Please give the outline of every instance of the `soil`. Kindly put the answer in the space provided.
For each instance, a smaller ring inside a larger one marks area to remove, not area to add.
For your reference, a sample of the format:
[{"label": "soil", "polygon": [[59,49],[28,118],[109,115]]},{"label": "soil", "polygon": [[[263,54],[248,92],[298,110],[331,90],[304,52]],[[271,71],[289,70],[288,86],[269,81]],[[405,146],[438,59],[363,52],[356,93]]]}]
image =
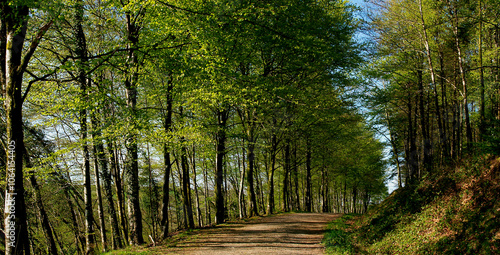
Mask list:
[{"label": "soil", "polygon": [[238,223],[226,224],[209,229],[202,230],[176,243],[174,247],[160,249],[162,254],[198,254],[202,255],[251,254],[323,254],[325,248],[321,243],[327,223],[341,216],[337,214],[304,213],[292,213],[273,216],[263,217],[244,223]]}]

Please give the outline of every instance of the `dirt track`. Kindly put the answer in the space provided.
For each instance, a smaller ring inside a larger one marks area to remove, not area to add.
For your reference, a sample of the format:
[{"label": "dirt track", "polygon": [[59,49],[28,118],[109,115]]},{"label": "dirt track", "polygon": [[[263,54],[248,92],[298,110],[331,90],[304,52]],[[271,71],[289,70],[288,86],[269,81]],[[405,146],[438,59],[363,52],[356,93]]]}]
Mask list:
[{"label": "dirt track", "polygon": [[266,217],[247,223],[230,224],[200,232],[195,238],[191,238],[180,242],[174,247],[161,251],[165,254],[200,254],[198,255],[246,254],[323,254],[324,247],[321,244],[325,228],[328,222],[341,215],[335,214],[301,213],[295,213],[269,217]]}]

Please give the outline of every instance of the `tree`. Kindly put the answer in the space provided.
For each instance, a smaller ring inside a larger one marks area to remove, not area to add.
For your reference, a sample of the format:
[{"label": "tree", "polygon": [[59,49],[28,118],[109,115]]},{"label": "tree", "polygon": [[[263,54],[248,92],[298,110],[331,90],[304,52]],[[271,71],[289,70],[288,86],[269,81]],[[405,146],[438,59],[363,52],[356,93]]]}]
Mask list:
[{"label": "tree", "polygon": [[27,91],[23,96],[23,76],[31,59],[43,36],[52,24],[52,21],[41,27],[33,39],[27,51],[23,54],[23,48],[26,38],[30,10],[32,2],[20,3],[1,2],[0,7],[0,55],[1,69],[0,80],[2,84],[7,130],[7,156],[8,160],[6,180],[7,184],[6,189],[4,220],[5,240],[5,254],[30,254],[30,250],[27,223],[27,217],[24,194],[23,175],[24,139],[22,123],[22,107]]}]

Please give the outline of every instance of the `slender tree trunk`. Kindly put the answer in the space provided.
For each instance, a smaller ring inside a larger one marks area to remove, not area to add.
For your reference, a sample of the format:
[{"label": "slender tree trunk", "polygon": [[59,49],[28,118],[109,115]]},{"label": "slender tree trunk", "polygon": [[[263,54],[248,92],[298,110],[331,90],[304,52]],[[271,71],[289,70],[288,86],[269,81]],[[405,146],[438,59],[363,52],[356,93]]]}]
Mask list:
[{"label": "slender tree trunk", "polygon": [[[185,138],[181,137],[180,141],[181,145],[181,152],[180,159],[181,157],[182,179],[182,184],[183,200],[187,225],[188,229],[194,229],[194,222],[192,206],[191,193],[190,184],[189,169],[187,157],[187,151]],[[179,106],[179,111],[182,119],[183,115],[183,106]]]},{"label": "slender tree trunk", "polygon": [[[436,109],[437,120],[438,124],[438,128],[440,136],[440,143],[442,143],[444,134],[441,118],[441,113],[439,105],[437,90],[437,86],[436,82],[435,73],[433,66],[431,49],[430,49],[428,37],[427,32],[427,27],[424,18],[422,7],[422,0],[419,0],[419,10],[422,27],[424,36],[423,40],[426,51],[427,60],[429,67],[431,78],[432,85],[434,96],[434,101]],[[430,170],[431,165],[427,165],[426,166],[424,162],[424,167],[426,167],[426,170]],[[428,141],[427,147],[430,147],[430,140],[427,136]],[[430,148],[424,149],[424,154],[426,150],[430,150]],[[429,160],[428,158],[425,160]]]},{"label": "slender tree trunk", "polygon": [[324,164],[322,167],[322,200],[323,198],[322,207],[322,212],[327,213],[325,212],[329,212],[329,208],[328,197],[329,193],[328,184],[328,174],[326,170]]},{"label": "slender tree trunk", "polygon": [[201,209],[200,208],[199,192],[198,191],[197,180],[196,161],[195,151],[196,151],[195,147],[193,145],[192,163],[191,163],[193,171],[193,179],[195,194],[195,203],[197,215],[198,226],[201,227],[203,226]]},{"label": "slender tree trunk", "polygon": [[[162,216],[160,225],[162,230],[162,236],[164,239],[168,237],[169,213],[169,207],[170,189],[169,191],[171,168],[172,170],[172,165],[170,157],[170,149],[167,141],[163,145],[164,172],[163,194],[162,201]],[[172,121],[172,117],[173,95],[172,97],[173,90],[173,86],[172,77],[168,77],[167,83],[167,87],[166,98],[167,99],[166,106],[166,112],[164,112],[164,130],[167,134],[171,131]]]},{"label": "slender tree trunk", "polygon": [[300,209],[300,201],[299,190],[298,171],[298,167],[297,148],[297,144],[296,142],[293,151],[293,158],[294,164],[293,168],[294,186],[294,210],[299,211]]},{"label": "slender tree trunk", "polygon": [[240,163],[240,154],[238,154],[238,163],[240,171],[240,180],[238,192],[238,198],[239,214],[239,218],[241,219],[245,217],[246,217],[246,212],[244,200],[244,184],[246,168],[245,163],[244,157],[245,153],[244,147],[244,143],[243,141],[242,147],[241,166]]},{"label": "slender tree trunk", "polygon": [[[37,182],[34,171],[29,177],[31,185],[34,190],[34,195],[37,206],[39,210],[39,215],[43,231],[47,240],[48,247],[47,254],[58,254],[54,236],[48,216],[41,198],[40,188]],[[31,167],[27,158],[26,166]]]},{"label": "slender tree trunk", "polygon": [[99,169],[100,167],[102,172],[107,172],[107,166],[105,158],[103,154],[104,152],[102,142],[100,139],[99,123],[94,113],[91,114],[92,136],[93,148],[94,164],[94,168],[96,192],[98,205],[98,212],[100,228],[102,246],[102,250],[104,253],[108,250],[107,243],[107,238],[106,231],[103,205],[102,200],[102,195],[100,181],[100,176]]},{"label": "slender tree trunk", "polygon": [[408,168],[409,172],[407,178],[408,178],[410,183],[415,183],[417,178],[416,178],[418,170],[417,152],[414,133],[413,122],[412,96],[412,92],[410,91],[409,90],[408,104],[407,102],[408,112],[408,154],[408,163],[409,161]]},{"label": "slender tree trunk", "polygon": [[98,215],[99,219],[102,248],[104,254],[107,250],[107,239],[105,223],[104,215],[104,211],[102,201],[102,194],[100,185],[99,166],[99,160],[98,160],[95,137],[93,137],[94,139],[93,153],[94,155],[94,168],[96,192],[97,197],[98,211]]},{"label": "slender tree trunk", "polygon": [[144,243],[143,235],[142,216],[139,199],[139,189],[138,150],[136,118],[137,112],[137,100],[138,60],[137,53],[135,49],[138,42],[140,28],[137,25],[136,17],[132,17],[131,13],[126,13],[128,49],[127,64],[129,73],[126,74],[125,82],[127,106],[131,116],[129,122],[131,125],[126,138],[126,164],[125,171],[127,206],[128,209],[130,245],[139,245]]},{"label": "slender tree trunk", "polygon": [[425,113],[424,91],[425,92],[423,85],[422,70],[417,70],[418,83],[419,93],[419,106],[420,122],[422,139],[423,151],[423,167],[425,171],[429,172],[431,168],[432,161],[432,157],[430,149],[430,142],[428,130],[428,122]]},{"label": "slender tree trunk", "polygon": [[343,195],[343,213],[347,213],[347,181],[345,180],[344,179]]},{"label": "slender tree trunk", "polygon": [[290,211],[289,204],[289,182],[290,162],[290,143],[288,139],[285,141],[284,162],[284,170],[283,191],[283,202],[284,208],[282,209],[286,212]]},{"label": "slender tree trunk", "polygon": [[455,13],[455,20],[456,24],[454,24],[455,45],[457,52],[457,58],[460,74],[462,84],[463,94],[463,102],[466,131],[467,146],[470,146],[472,142],[472,130],[470,122],[469,112],[468,99],[468,93],[466,80],[464,67],[463,66],[462,51],[460,43],[459,36],[458,25],[459,27],[458,15],[459,14]]},{"label": "slender tree trunk", "polygon": [[253,131],[250,131],[251,134],[248,140],[248,147],[247,156],[248,164],[247,179],[247,183],[249,191],[249,215],[250,217],[259,215],[257,210],[257,206],[256,195],[254,188],[254,178],[255,160],[255,156],[254,152],[255,146],[255,140],[253,135]]},{"label": "slender tree trunk", "polygon": [[107,146],[109,158],[111,173],[112,177],[114,177],[115,186],[117,198],[118,210],[118,214],[123,233],[124,240],[126,243],[128,239],[128,234],[127,221],[125,211],[123,184],[121,177],[117,156],[115,149],[114,150],[115,145],[108,139],[107,142],[108,146]]},{"label": "slender tree trunk", "polygon": [[352,198],[352,211],[353,213],[357,213],[357,210],[356,205],[358,192],[357,187],[357,185],[354,185],[352,189],[353,189],[352,193],[353,197]]},{"label": "slender tree trunk", "polygon": [[[269,189],[268,206],[267,211],[269,215],[273,214],[274,212],[275,203],[274,196],[274,178],[275,168],[277,149],[277,138],[275,133],[273,132],[271,140],[272,145],[271,146],[271,169],[269,179]],[[273,119],[273,124],[276,125],[276,121],[277,120]]]},{"label": "slender tree trunk", "polygon": [[[194,229],[194,220],[192,207],[191,192],[190,186],[189,169],[187,157],[187,150],[185,146],[186,145],[182,145],[181,150],[181,162],[182,174],[183,196],[184,206],[186,210],[186,220],[188,224],[188,228],[190,229]],[[184,142],[184,139],[181,139],[182,142]]]},{"label": "slender tree trunk", "polygon": [[204,182],[204,199],[205,207],[206,223],[207,225],[211,225],[211,217],[210,206],[208,200],[209,195],[208,184],[208,169],[204,163],[203,169],[204,168],[203,174]]},{"label": "slender tree trunk", "polygon": [[159,208],[157,199],[159,195],[157,191],[157,187],[156,182],[153,176],[153,171],[151,161],[151,155],[150,151],[149,142],[146,142],[146,157],[148,168],[148,180],[149,202],[149,209],[151,216],[150,215],[151,225],[151,234],[149,237],[152,239],[153,243],[157,240],[157,226],[158,220],[157,213]]},{"label": "slender tree trunk", "polygon": [[[87,140],[87,112],[85,106],[80,106],[79,118],[80,126],[80,139],[82,143],[83,156],[84,160],[83,164],[84,176],[84,189],[85,211],[86,239],[86,254],[93,254],[95,249],[95,235],[93,225],[94,220],[92,206],[92,197],[90,169],[90,163],[89,146]],[[84,14],[83,2],[81,0],[77,2],[75,20],[77,21],[75,35],[77,40],[76,51],[77,58],[80,59],[78,66],[78,80],[80,88],[80,94],[81,102],[88,103],[88,96],[87,92],[88,82],[88,78],[86,72],[86,68],[88,64],[86,40],[82,25]]]},{"label": "slender tree trunk", "polygon": [[[265,208],[264,197],[263,186],[263,182],[260,173],[259,165],[257,163],[255,166],[255,179],[257,182],[256,188],[257,188],[258,199],[260,206],[259,208]],[[260,212],[260,210],[256,210],[259,212]]]},{"label": "slender tree trunk", "polygon": [[480,112],[479,135],[479,139],[483,140],[482,139],[483,135],[486,133],[486,129],[485,106],[485,88],[484,79],[483,56],[483,48],[482,43],[483,45],[482,39],[483,22],[482,7],[482,0],[479,0],[479,41],[478,40],[479,48],[479,54],[480,76]]},{"label": "slender tree trunk", "polygon": [[443,125],[443,153],[445,158],[447,158],[451,156],[451,151],[453,150],[449,143],[449,135],[448,117],[449,119],[448,112],[448,102],[446,98],[447,96],[445,85],[445,80],[444,75],[445,77],[444,66],[444,58],[442,50],[439,51],[440,69],[440,83],[442,94],[442,96],[441,103],[444,109],[443,114],[442,123],[443,121],[442,127]]},{"label": "slender tree trunk", "polygon": [[[105,154],[103,145],[102,140],[98,139],[93,142],[95,143],[96,155],[103,179],[104,190],[106,199],[108,206],[108,212],[111,218],[112,236],[113,237],[112,246],[113,249],[122,248],[122,240],[120,232],[119,225],[113,198],[111,178],[110,172],[108,170],[108,166]],[[101,133],[97,132],[95,137],[100,137]]]},{"label": "slender tree trunk", "polygon": [[311,147],[309,138],[307,138],[306,143],[306,182],[305,209],[307,212],[311,212],[312,210],[311,185],[312,187],[311,178],[311,157],[312,159],[311,151]]},{"label": "slender tree trunk", "polygon": [[89,155],[89,150],[87,142],[87,128],[86,111],[81,109],[80,114],[80,138],[83,143],[82,148],[83,146],[84,164],[84,191],[85,213],[86,237],[86,254],[93,254],[95,249],[95,235],[93,227],[94,217],[93,217],[91,189],[91,183]]},{"label": "slender tree trunk", "polygon": [[225,208],[224,204],[223,181],[224,158],[226,151],[226,130],[227,122],[229,115],[228,108],[223,110],[217,110],[217,123],[216,146],[216,187],[215,191],[216,209],[216,224],[222,224],[225,220]]}]

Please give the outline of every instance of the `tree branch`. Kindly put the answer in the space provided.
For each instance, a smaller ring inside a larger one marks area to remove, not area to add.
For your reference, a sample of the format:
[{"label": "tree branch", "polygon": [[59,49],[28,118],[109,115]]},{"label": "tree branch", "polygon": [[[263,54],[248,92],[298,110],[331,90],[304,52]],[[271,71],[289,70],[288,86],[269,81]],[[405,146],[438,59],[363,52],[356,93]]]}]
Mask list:
[{"label": "tree branch", "polygon": [[30,60],[39,44],[43,36],[53,23],[53,21],[52,20],[40,28],[40,30],[31,43],[27,53],[24,56],[20,65],[16,71],[19,73],[21,73],[25,71],[27,67]]}]

